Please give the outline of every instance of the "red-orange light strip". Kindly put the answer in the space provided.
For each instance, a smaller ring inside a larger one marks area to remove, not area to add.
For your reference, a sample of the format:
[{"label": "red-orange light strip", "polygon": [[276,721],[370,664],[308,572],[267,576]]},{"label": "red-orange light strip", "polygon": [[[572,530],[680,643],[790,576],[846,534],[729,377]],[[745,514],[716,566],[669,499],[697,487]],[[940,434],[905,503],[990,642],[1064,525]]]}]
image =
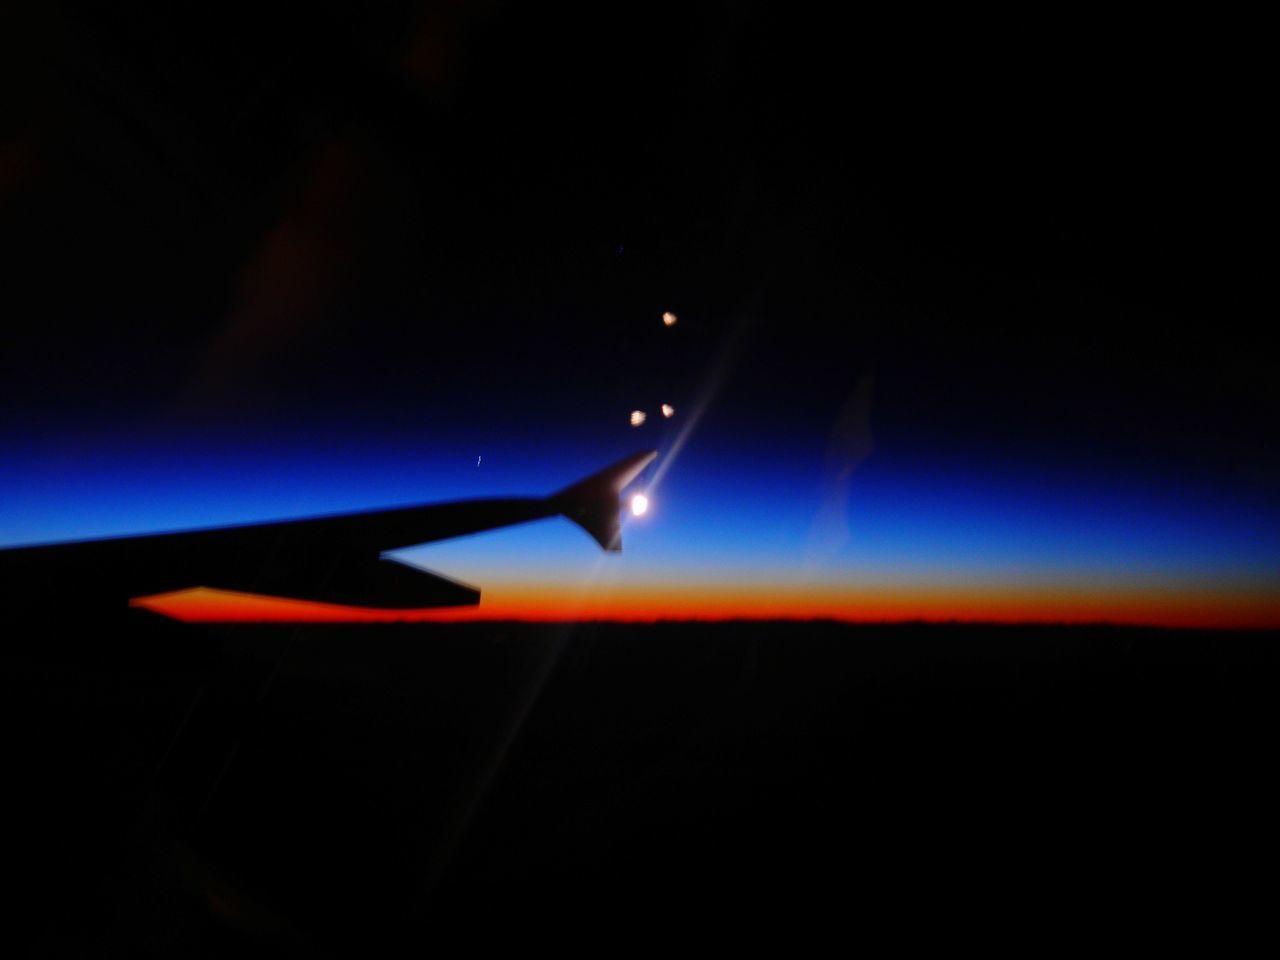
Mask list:
[{"label": "red-orange light strip", "polygon": [[658,585],[603,586],[575,591],[538,584],[506,584],[487,592],[479,607],[414,610],[384,610],[332,605],[198,588],[140,598],[133,604],[187,622],[373,623],[478,620],[578,621],[591,620],[646,622],[661,620],[792,619],[832,619],[854,621],[1112,622],[1183,627],[1280,628],[1280,599],[1258,592],[1205,587],[1104,589],[1002,586],[820,587],[701,587]]}]

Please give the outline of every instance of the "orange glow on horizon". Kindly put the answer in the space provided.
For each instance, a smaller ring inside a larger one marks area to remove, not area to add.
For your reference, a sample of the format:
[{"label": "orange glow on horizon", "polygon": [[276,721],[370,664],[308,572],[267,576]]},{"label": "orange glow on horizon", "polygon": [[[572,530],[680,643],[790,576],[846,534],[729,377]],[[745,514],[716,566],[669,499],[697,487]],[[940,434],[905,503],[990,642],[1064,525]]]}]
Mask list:
[{"label": "orange glow on horizon", "polygon": [[607,621],[832,619],[853,622],[919,621],[1110,623],[1178,627],[1239,628],[1280,628],[1280,600],[1267,595],[1191,587],[1175,590],[1152,588],[1108,589],[946,586],[762,587],[758,585],[695,587],[660,584],[626,584],[575,590],[528,583],[505,583],[487,590],[480,606],[415,610],[390,610],[349,607],[197,588],[136,599],[132,604],[187,622],[359,623],[516,620],[544,622]]}]

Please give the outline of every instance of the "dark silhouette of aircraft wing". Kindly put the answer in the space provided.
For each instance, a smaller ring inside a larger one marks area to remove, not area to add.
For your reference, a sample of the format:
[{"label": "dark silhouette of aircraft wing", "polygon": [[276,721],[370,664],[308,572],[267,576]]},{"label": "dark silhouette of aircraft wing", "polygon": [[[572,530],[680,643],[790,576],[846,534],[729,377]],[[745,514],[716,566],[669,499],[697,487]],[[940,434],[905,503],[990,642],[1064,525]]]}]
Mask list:
[{"label": "dark silhouette of aircraft wing", "polygon": [[472,605],[480,602],[478,589],[383,557],[382,552],[558,515],[574,520],[607,551],[620,551],[620,494],[656,456],[655,450],[635,454],[547,497],[470,500],[248,525],[15,548],[0,551],[0,590],[9,609],[39,606],[52,613],[65,606],[123,605],[132,598],[198,586],[348,605],[395,608]]}]

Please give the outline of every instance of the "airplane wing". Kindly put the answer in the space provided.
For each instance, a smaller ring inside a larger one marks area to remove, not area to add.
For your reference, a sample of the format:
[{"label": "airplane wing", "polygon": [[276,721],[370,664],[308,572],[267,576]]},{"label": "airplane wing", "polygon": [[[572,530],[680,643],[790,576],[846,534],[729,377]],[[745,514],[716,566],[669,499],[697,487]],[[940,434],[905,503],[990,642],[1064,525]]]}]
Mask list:
[{"label": "airplane wing", "polygon": [[17,548],[0,551],[0,591],[6,608],[123,605],[131,598],[199,586],[339,604],[400,609],[478,604],[478,589],[381,556],[386,551],[559,515],[572,519],[608,551],[620,551],[620,495],[656,456],[655,450],[633,455],[547,497],[471,500],[248,525]]}]

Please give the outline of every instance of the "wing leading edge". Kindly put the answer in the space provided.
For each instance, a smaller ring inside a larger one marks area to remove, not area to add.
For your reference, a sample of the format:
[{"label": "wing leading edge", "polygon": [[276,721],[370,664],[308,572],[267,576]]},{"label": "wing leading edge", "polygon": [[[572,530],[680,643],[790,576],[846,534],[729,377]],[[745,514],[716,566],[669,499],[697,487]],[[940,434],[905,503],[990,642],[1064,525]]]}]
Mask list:
[{"label": "wing leading edge", "polygon": [[123,605],[131,598],[199,586],[355,606],[404,609],[478,604],[480,590],[382,556],[382,552],[563,514],[584,529],[605,551],[620,551],[621,493],[657,455],[653,450],[634,454],[548,497],[473,500],[250,525],[0,550],[0,588],[7,608],[74,604],[78,606]]}]

